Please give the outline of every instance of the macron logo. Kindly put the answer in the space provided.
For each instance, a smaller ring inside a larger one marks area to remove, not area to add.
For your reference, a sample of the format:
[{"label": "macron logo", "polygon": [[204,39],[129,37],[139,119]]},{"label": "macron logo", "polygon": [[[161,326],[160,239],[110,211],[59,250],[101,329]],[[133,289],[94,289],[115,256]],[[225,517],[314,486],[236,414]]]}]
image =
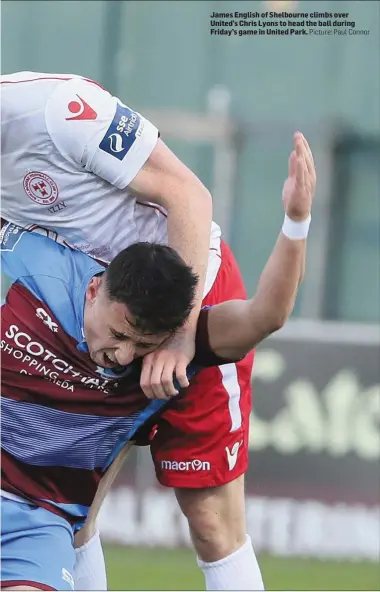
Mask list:
[{"label": "macron logo", "polygon": [[240,447],[243,442],[237,442],[232,446],[231,451],[228,447],[224,447],[227,455],[227,459],[229,467],[229,469],[231,472],[234,468],[236,464],[238,456],[238,452]]},{"label": "macron logo", "polygon": [[202,461],[198,459],[195,459],[191,461],[177,461],[161,460],[161,468],[163,469],[175,471],[210,471],[211,467],[210,462],[206,461]]}]

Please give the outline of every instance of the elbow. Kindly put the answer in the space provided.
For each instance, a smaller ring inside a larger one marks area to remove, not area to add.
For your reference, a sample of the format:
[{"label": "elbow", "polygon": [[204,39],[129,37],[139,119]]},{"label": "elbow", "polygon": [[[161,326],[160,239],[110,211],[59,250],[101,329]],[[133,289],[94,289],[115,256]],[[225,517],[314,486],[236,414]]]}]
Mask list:
[{"label": "elbow", "polygon": [[289,317],[289,315],[287,314],[285,315],[284,315],[275,320],[274,325],[273,323],[272,333],[276,332],[283,328],[287,321]]},{"label": "elbow", "polygon": [[198,202],[205,211],[212,211],[212,197],[210,192],[203,184],[198,178],[188,183],[185,192],[186,196],[190,203],[193,203],[196,199]]},{"label": "elbow", "polygon": [[[165,200],[165,207],[168,213],[183,213],[185,208],[190,213],[196,214],[199,224],[211,224],[213,212],[212,196],[206,187],[198,180],[193,180],[185,184],[175,192],[173,192],[172,198]],[[180,195],[180,201],[178,198]]]},{"label": "elbow", "polygon": [[268,318],[267,329],[267,334],[268,336],[278,331],[283,328],[287,321],[290,315],[290,311],[276,311],[276,313],[272,315]]},{"label": "elbow", "polygon": [[[199,204],[205,216],[212,216],[212,211],[213,207],[212,198],[211,194],[207,188],[200,182],[200,188],[199,186],[196,192]],[[192,195],[192,199],[194,199],[194,192]]]}]

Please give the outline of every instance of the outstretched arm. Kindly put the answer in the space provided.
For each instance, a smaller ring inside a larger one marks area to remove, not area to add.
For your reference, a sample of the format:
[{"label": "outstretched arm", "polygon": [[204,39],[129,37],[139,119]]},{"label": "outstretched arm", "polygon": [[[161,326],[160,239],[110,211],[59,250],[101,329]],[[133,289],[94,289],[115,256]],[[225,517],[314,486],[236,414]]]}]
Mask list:
[{"label": "outstretched arm", "polygon": [[208,314],[208,337],[211,350],[219,357],[230,360],[240,359],[266,337],[282,327],[292,313],[299,286],[304,276],[307,235],[316,182],[316,176],[312,153],[306,140],[300,132],[294,135],[294,150],[289,157],[289,175],[284,185],[283,194],[283,202],[286,216],[283,226],[271,255],[261,275],[255,296],[247,301],[234,300],[212,307]]}]

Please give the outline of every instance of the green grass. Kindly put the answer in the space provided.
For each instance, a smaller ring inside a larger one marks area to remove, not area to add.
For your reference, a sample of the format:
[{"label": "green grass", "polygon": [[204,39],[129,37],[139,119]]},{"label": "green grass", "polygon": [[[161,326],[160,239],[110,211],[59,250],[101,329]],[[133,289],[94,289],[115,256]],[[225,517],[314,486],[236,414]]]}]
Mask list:
[{"label": "green grass", "polygon": [[[109,590],[205,590],[203,575],[197,567],[193,552],[185,549],[170,550],[156,549],[142,549],[126,547],[105,546]],[[362,562],[345,562],[276,558],[269,556],[261,556],[260,562],[266,590],[376,590],[380,590],[380,570],[377,564]]]}]

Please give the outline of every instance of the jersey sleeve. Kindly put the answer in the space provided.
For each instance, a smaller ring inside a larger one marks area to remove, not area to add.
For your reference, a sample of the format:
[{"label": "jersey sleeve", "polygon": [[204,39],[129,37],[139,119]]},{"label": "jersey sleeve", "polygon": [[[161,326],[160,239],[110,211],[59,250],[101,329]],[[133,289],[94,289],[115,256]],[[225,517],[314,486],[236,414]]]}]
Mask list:
[{"label": "jersey sleeve", "polygon": [[55,302],[55,310],[59,310],[61,301],[67,301],[68,285],[67,279],[61,271],[62,267],[59,260],[60,250],[64,248],[44,236],[31,233],[12,223],[6,223],[2,228],[0,237],[1,259],[1,271],[6,284],[6,294],[12,285],[17,283],[23,286],[44,303],[46,299],[46,295],[50,296],[49,301]]},{"label": "jersey sleeve", "polygon": [[192,364],[203,367],[217,366],[230,363],[234,363],[240,360],[242,358],[234,359],[228,359],[222,358],[216,355],[211,348],[210,344],[208,328],[208,317],[212,307],[205,307],[201,309],[198,321],[195,345],[195,355]]},{"label": "jersey sleeve", "polygon": [[53,280],[59,280],[65,283],[81,284],[85,278],[103,270],[103,267],[81,252],[72,250],[57,243],[46,236],[28,231],[12,223],[7,223],[1,228],[0,239],[1,261],[1,271],[13,282],[23,279],[24,284],[28,278],[36,276],[49,277]]},{"label": "jersey sleeve", "polygon": [[39,269],[42,264],[43,259],[38,251],[38,240],[35,244],[29,239],[34,237],[27,231],[12,223],[5,223],[2,227],[0,238],[1,258],[1,271],[13,282],[24,276],[30,275],[31,271],[38,273]]},{"label": "jersey sleeve", "polygon": [[96,83],[79,78],[74,78],[58,86],[47,101],[45,115],[47,130],[53,143],[62,156],[72,164],[95,174],[120,189],[127,187],[141,169],[154,149],[159,135],[157,128],[140,114],[127,106]]}]

